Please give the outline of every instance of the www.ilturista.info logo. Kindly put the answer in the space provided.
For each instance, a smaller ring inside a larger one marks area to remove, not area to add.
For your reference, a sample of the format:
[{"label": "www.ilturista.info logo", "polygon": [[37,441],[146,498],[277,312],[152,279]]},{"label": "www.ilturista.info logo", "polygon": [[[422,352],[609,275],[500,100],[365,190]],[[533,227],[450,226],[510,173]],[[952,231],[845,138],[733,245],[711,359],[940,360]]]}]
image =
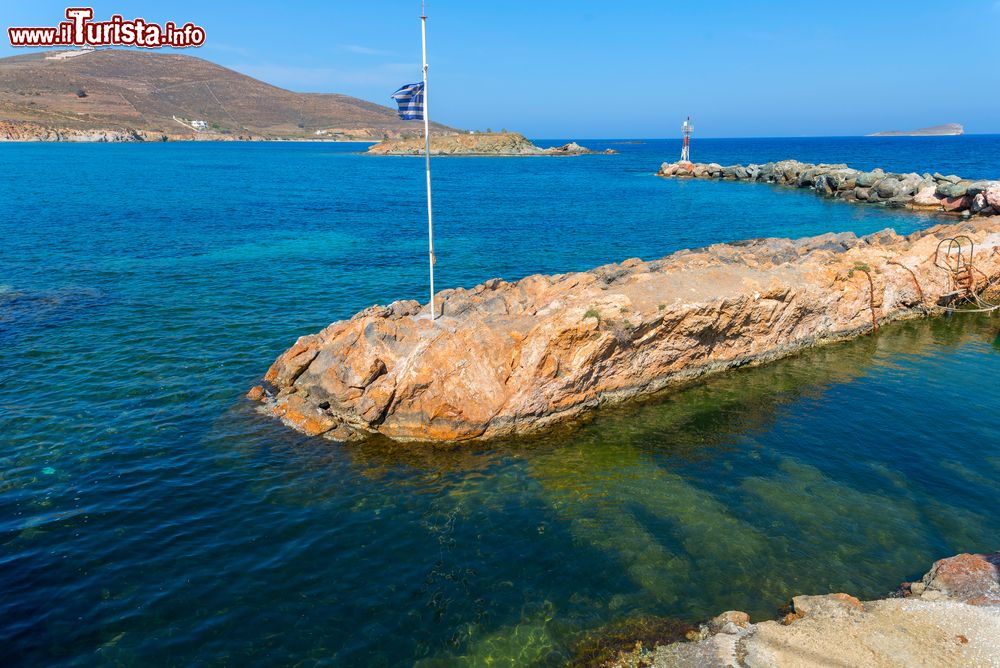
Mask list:
[{"label": "www.ilturista.info logo", "polygon": [[95,46],[114,45],[150,48],[173,47],[178,48],[202,46],[206,36],[204,29],[189,22],[179,27],[173,22],[167,22],[163,26],[140,19],[126,20],[120,15],[113,15],[109,21],[91,22],[94,13],[92,8],[77,7],[65,9],[66,20],[53,27],[9,27],[8,32],[11,45],[16,47],[63,46]]}]

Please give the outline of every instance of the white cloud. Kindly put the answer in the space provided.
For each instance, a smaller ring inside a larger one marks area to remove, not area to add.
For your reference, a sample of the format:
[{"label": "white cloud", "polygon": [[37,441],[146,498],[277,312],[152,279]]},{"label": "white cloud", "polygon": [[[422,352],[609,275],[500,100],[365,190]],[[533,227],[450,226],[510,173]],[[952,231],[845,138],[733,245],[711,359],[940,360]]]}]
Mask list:
[{"label": "white cloud", "polygon": [[356,54],[378,56],[391,55],[391,52],[379,49],[372,48],[360,45],[350,44],[341,44],[337,47],[344,51]]}]

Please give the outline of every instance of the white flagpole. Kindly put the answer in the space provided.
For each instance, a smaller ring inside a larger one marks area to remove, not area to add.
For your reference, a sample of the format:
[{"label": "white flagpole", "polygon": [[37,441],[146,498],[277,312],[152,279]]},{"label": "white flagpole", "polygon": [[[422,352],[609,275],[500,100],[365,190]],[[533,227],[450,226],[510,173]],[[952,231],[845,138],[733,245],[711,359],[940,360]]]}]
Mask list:
[{"label": "white flagpole", "polygon": [[428,79],[428,72],[426,38],[426,12],[424,11],[421,16],[423,75],[423,113],[425,137],[425,152],[428,224],[429,246],[430,292],[430,309],[432,321],[436,319],[436,310],[434,300],[434,269],[435,259],[433,239],[432,198],[429,141],[429,120],[427,83]]}]

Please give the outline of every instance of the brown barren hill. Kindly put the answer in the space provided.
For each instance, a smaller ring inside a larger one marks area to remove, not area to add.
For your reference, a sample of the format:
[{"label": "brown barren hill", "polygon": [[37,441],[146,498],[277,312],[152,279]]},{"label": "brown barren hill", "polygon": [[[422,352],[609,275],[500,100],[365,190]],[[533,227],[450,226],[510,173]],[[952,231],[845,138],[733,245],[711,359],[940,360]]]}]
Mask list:
[{"label": "brown barren hill", "polygon": [[[0,59],[0,123],[9,128],[20,128],[30,135],[10,138],[48,138],[40,131],[58,129],[76,133],[103,130],[134,130],[180,138],[202,134],[286,139],[299,138],[370,139],[417,135],[422,129],[421,124],[403,122],[393,109],[342,94],[299,93],[285,90],[194,56],[107,49],[56,59],[51,57],[59,51],[42,52]],[[434,130],[441,133],[455,132],[450,127],[434,124]],[[197,133],[190,122],[205,121],[204,129]]]}]

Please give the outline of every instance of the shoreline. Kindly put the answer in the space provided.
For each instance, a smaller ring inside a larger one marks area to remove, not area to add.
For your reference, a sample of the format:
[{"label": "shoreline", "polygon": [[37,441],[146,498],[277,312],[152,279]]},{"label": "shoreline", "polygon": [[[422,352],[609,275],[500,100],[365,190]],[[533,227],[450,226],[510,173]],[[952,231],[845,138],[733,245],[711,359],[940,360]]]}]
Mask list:
[{"label": "shoreline", "polygon": [[597,664],[611,668],[666,667],[698,665],[748,668],[817,667],[835,665],[893,666],[912,665],[949,667],[954,665],[993,666],[1000,664],[1000,571],[1000,552],[980,554],[964,553],[935,562],[919,581],[902,583],[894,593],[882,598],[863,602],[847,593],[794,596],[781,618],[751,623],[750,615],[736,610],[726,611],[688,632],[686,640],[667,642],[647,648],[640,641]]}]

